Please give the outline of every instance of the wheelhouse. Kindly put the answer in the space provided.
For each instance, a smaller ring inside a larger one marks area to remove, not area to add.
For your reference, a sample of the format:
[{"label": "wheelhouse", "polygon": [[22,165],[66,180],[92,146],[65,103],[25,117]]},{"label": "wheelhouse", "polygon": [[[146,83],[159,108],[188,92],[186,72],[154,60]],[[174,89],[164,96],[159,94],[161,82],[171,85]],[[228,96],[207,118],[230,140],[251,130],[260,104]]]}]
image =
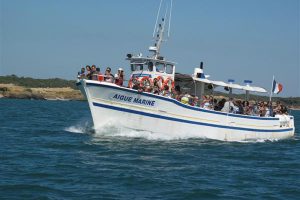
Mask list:
[{"label": "wheelhouse", "polygon": [[136,57],[127,58],[130,62],[131,76],[137,78],[147,76],[151,78],[155,78],[159,76],[163,77],[164,79],[166,78],[170,78],[174,81],[175,73],[175,63],[163,60],[150,58]]}]

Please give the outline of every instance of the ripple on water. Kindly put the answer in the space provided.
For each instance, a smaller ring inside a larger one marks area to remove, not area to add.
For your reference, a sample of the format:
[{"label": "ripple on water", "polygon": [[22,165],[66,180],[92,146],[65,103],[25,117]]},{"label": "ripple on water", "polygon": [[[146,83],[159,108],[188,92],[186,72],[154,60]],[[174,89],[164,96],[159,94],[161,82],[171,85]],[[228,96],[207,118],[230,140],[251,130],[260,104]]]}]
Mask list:
[{"label": "ripple on water", "polygon": [[[109,125],[103,128],[101,132],[93,131],[89,110],[85,102],[60,102],[5,100],[0,100],[0,132],[1,136],[0,145],[0,199],[98,199],[102,198],[113,199],[297,199],[300,195],[300,139],[298,135],[288,140],[268,141],[225,142],[200,138],[196,138],[191,135],[179,133],[173,137],[169,137],[155,133],[119,128]],[[295,114],[296,127],[300,127],[300,112]],[[40,117],[40,112],[47,110],[47,117]],[[10,107],[12,102],[17,108]]]}]

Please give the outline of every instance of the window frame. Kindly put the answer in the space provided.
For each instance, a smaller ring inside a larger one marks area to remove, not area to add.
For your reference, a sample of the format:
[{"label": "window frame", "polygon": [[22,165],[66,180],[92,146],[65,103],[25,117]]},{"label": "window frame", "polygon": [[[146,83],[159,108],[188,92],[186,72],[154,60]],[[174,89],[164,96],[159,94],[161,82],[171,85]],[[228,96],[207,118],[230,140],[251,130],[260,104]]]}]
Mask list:
[{"label": "window frame", "polygon": [[[173,74],[174,70],[174,65],[170,64],[166,64],[165,67],[165,73],[168,74]],[[168,73],[168,69],[167,71],[168,67],[168,65],[171,69],[171,73]]]},{"label": "window frame", "polygon": [[[156,62],[155,64],[156,72],[163,73],[167,72],[166,71],[166,64],[164,63]],[[163,65],[163,71],[161,72],[162,71],[158,71],[158,67],[156,67],[160,65]]]}]

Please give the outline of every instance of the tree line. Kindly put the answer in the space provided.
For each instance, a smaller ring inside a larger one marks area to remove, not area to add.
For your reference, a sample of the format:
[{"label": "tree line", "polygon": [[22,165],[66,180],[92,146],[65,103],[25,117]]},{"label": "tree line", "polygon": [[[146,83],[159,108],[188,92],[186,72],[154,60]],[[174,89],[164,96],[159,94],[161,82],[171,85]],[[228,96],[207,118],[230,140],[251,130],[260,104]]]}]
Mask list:
[{"label": "tree line", "polygon": [[76,86],[76,81],[74,80],[66,80],[58,78],[42,79],[38,79],[27,77],[19,77],[15,75],[9,75],[7,76],[0,76],[0,83],[5,84],[12,84],[25,87],[36,88],[56,88],[69,87],[74,89],[78,89]]}]

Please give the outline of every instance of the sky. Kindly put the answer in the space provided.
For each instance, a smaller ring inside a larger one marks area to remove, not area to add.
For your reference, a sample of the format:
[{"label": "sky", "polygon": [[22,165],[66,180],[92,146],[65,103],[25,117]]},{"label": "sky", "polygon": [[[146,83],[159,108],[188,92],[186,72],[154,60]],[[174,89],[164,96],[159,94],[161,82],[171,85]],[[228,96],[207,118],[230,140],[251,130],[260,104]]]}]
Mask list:
[{"label": "sky", "polygon": [[[127,53],[150,55],[147,48],[153,44],[152,34],[160,0],[30,0],[0,0],[0,75],[7,75],[14,74],[21,76],[39,78],[51,78],[56,77],[68,79],[76,79],[77,72],[82,66],[95,64],[100,67],[102,72],[109,65],[114,71],[121,66],[126,70],[127,78],[129,74],[129,65],[125,58]],[[283,83],[284,91],[278,96],[300,96],[300,0],[173,0],[173,6],[170,36],[167,42],[163,43],[161,54],[168,60],[176,62],[176,72],[192,74],[196,66],[203,60],[205,73],[210,75],[212,80],[224,80],[233,79],[242,85],[244,80],[252,80],[254,85],[261,86],[269,90],[271,86],[273,74],[278,82]]]}]

